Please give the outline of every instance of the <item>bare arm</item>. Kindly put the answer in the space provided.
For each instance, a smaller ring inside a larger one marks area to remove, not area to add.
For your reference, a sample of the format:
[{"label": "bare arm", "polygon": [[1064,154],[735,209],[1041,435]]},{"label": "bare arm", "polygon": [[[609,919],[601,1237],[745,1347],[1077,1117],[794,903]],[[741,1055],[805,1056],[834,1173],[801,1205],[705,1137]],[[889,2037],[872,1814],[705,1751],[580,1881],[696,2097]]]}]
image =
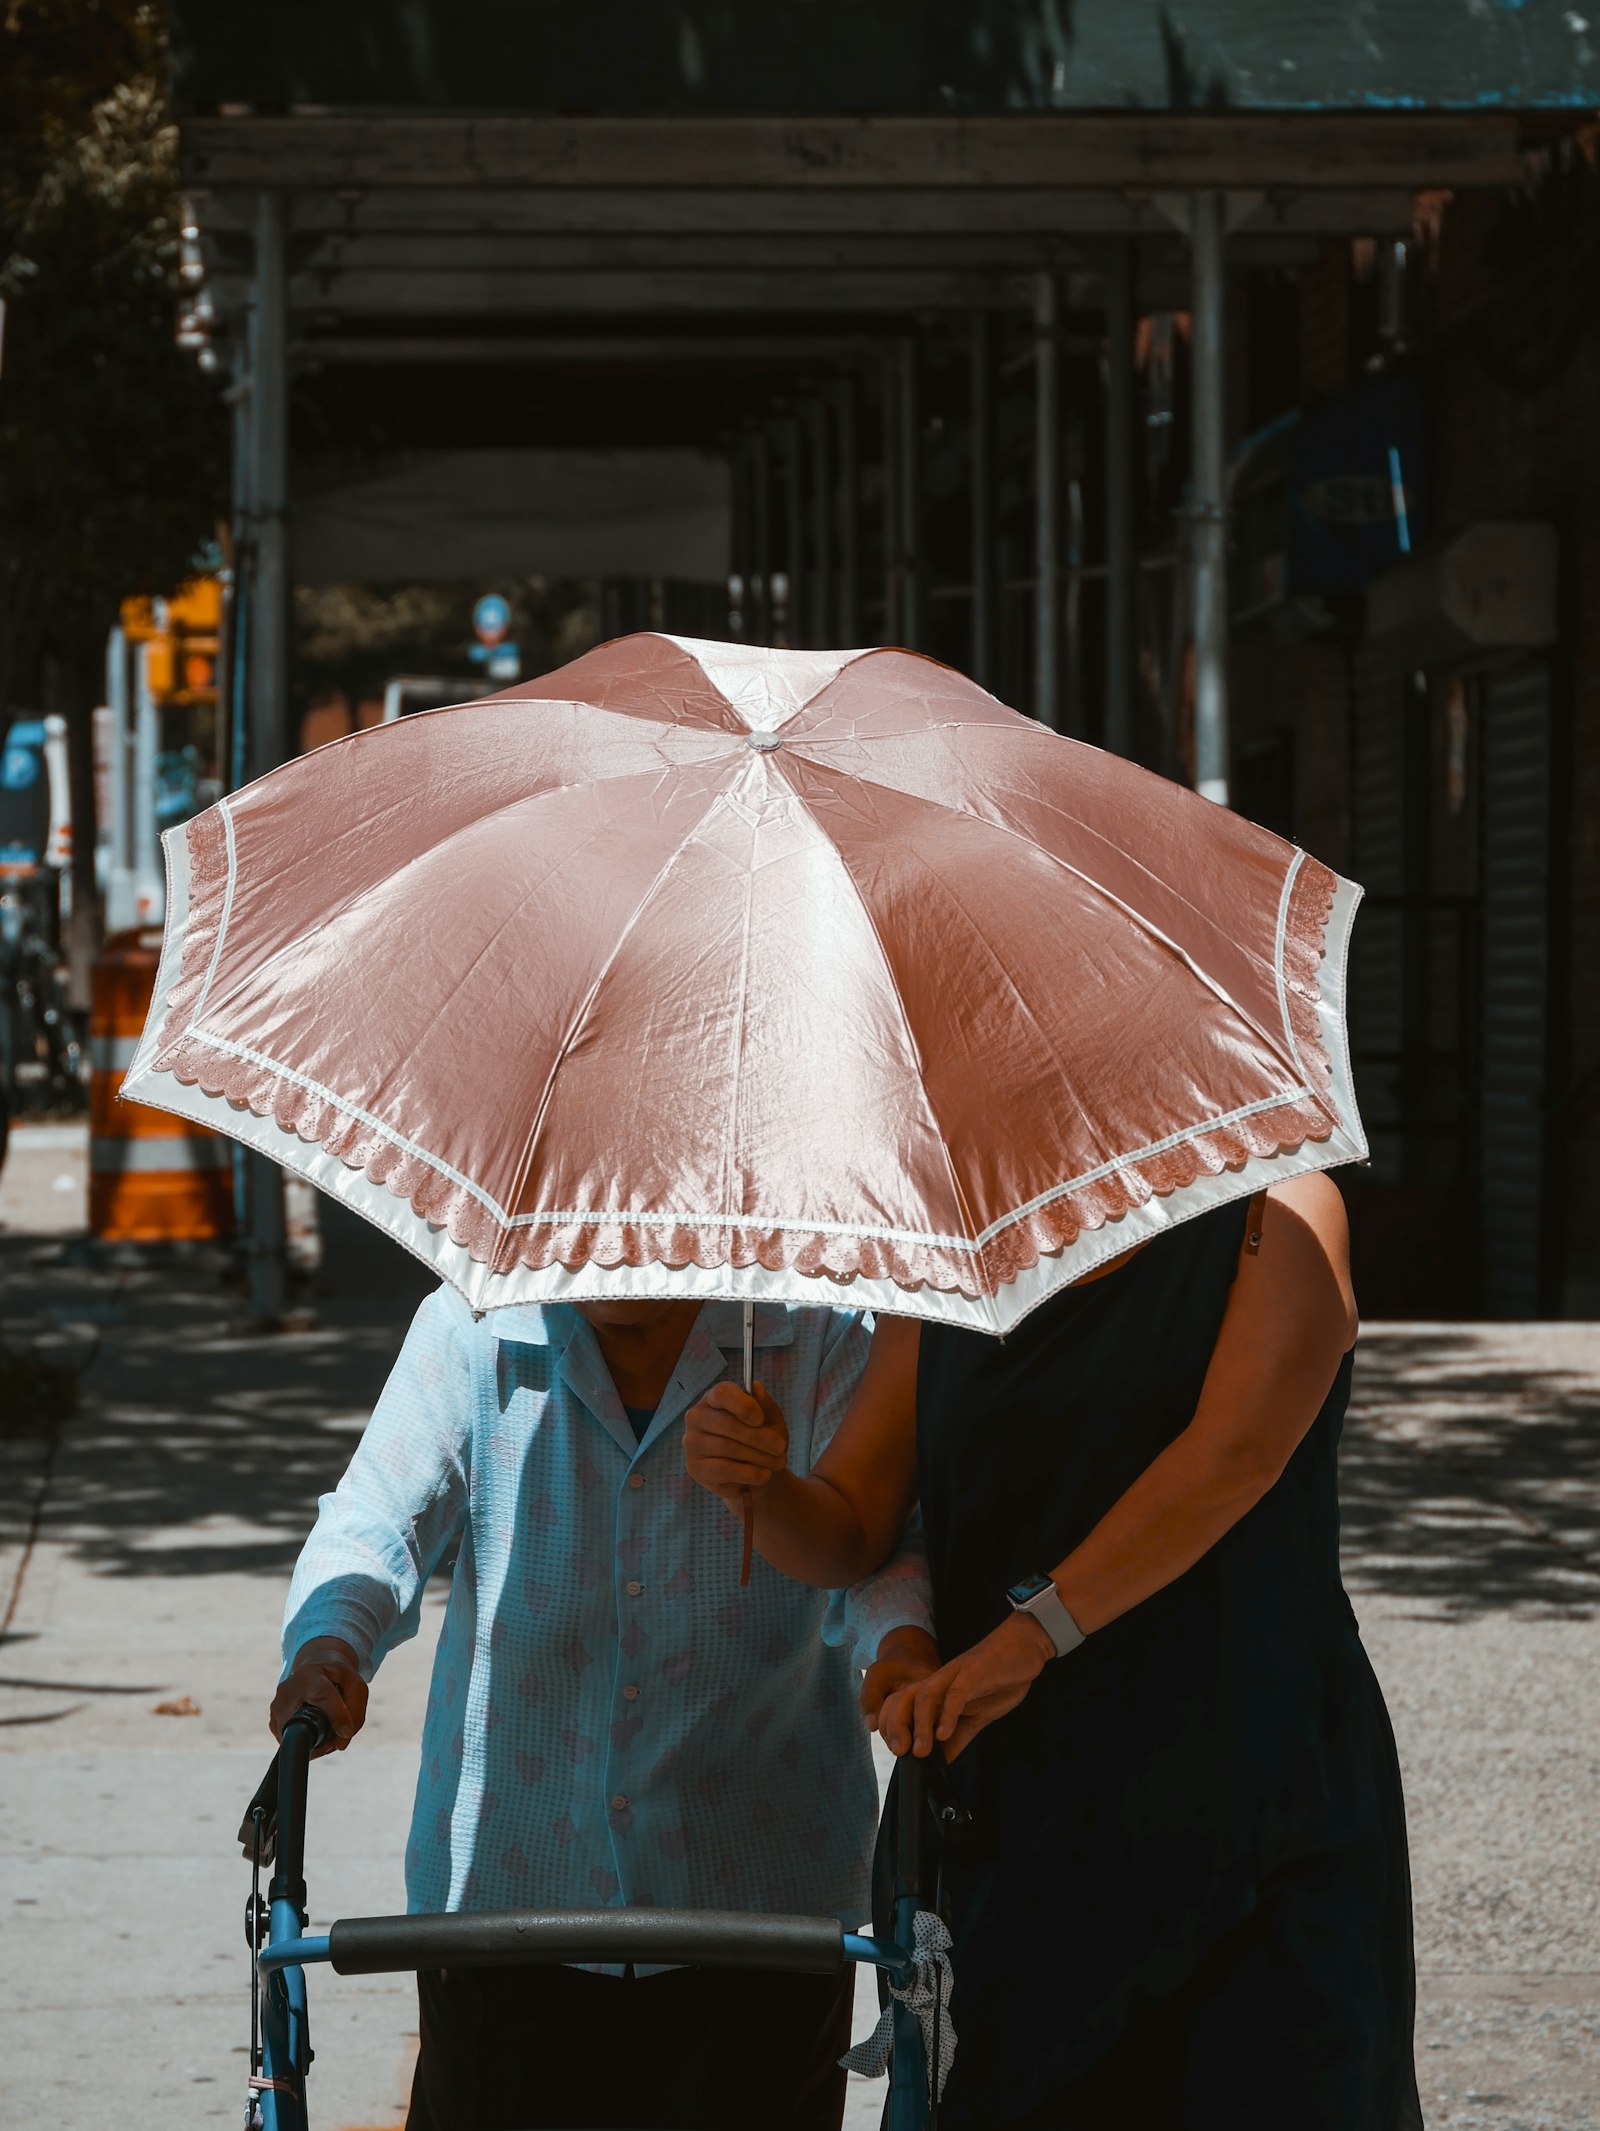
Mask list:
[{"label": "bare arm", "polygon": [[755,1546],[772,1565],[799,1582],[835,1589],[857,1583],[893,1553],[915,1496],[915,1398],[918,1325],[912,1320],[885,1317],[878,1321],[866,1370],[845,1417],[809,1476],[787,1470],[787,1432],[781,1412],[761,1385],[751,1394],[732,1384],[716,1385],[685,1419],[686,1469],[700,1484],[737,1508],[746,1487],[754,1497]]},{"label": "bare arm", "polygon": [[1358,1328],[1348,1266],[1348,1240],[1342,1197],[1330,1178],[1314,1173],[1277,1187],[1269,1194],[1259,1255],[1243,1255],[1193,1421],[1141,1475],[1079,1546],[1053,1572],[1064,1602],[1086,1633],[1105,1625],[1185,1572],[1270,1490],[1314,1420]]},{"label": "bare arm", "polygon": [[[1065,1605],[1086,1634],[1108,1624],[1184,1573],[1270,1490],[1318,1412],[1357,1329],[1342,1198],[1330,1178],[1312,1174],[1272,1188],[1258,1256],[1242,1257],[1194,1418],[1052,1573]],[[1030,1616],[1018,1614],[913,1690],[893,1696],[884,1704],[879,1727],[893,1750],[928,1754],[937,1740],[953,1759],[979,1730],[1018,1704],[1054,1649],[1044,1631]]]}]

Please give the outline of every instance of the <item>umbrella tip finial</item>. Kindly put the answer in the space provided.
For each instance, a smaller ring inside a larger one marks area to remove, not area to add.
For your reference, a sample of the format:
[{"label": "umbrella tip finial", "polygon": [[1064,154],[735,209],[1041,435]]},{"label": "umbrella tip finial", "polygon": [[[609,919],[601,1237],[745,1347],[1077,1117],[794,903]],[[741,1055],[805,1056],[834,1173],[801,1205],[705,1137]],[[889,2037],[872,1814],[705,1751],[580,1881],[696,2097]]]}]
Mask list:
[{"label": "umbrella tip finial", "polygon": [[756,729],[748,734],[746,744],[756,752],[766,754],[779,750],[783,744],[777,732],[765,729]]}]

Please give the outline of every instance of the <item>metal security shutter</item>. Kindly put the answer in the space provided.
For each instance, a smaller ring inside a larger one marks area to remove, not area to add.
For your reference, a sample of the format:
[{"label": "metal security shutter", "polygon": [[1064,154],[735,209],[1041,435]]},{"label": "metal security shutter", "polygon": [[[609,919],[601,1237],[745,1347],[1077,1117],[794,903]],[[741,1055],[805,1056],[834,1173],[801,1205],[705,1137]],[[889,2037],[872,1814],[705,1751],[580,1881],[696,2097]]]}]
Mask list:
[{"label": "metal security shutter", "polygon": [[1541,1310],[1549,976],[1550,686],[1545,662],[1525,656],[1481,677],[1481,963],[1480,1196],[1482,1223],[1482,1303],[1488,1315],[1505,1318],[1533,1318]]},{"label": "metal security shutter", "polygon": [[1352,939],[1349,996],[1349,1021],[1356,1094],[1369,1139],[1374,1182],[1397,1182],[1402,1170],[1403,930],[1399,900],[1404,884],[1404,825],[1405,815],[1402,680],[1390,676],[1363,676],[1357,684],[1352,717],[1352,872],[1367,892]]}]

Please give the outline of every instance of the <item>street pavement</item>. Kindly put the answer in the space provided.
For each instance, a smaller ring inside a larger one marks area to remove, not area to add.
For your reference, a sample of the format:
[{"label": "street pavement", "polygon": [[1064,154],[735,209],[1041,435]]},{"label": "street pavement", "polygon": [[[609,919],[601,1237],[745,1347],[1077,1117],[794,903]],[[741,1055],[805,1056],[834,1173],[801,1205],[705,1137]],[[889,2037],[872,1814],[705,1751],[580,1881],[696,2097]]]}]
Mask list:
[{"label": "street pavement", "polygon": [[[110,2117],[185,2131],[240,2123],[248,2036],[248,1968],[241,1921],[249,1879],[232,1834],[271,1748],[264,1728],[283,1587],[318,1494],[339,1472],[427,1276],[370,1231],[334,1212],[292,1332],[255,1333],[214,1252],[92,1259],[80,1247],[86,1148],[79,1127],[18,1129],[0,1184],[0,1339],[80,1369],[82,1401],[58,1429],[33,1430],[15,1409],[0,1417],[0,2128],[81,2131]],[[1411,1816],[1419,1975],[1419,2068],[1429,2126],[1472,2131],[1600,2131],[1600,1860],[1594,1814],[1600,1725],[1600,1325],[1369,1327],[1343,1465],[1347,1577],[1395,1719]],[[352,1753],[318,1764],[307,1847],[313,1923],[402,1906],[400,1861],[435,1612],[379,1675],[367,1728]],[[313,1975],[313,2120],[321,2131],[386,2131],[402,2121],[416,2024],[409,1981]],[[881,2087],[852,2080],[849,2131],[876,2125]]]}]

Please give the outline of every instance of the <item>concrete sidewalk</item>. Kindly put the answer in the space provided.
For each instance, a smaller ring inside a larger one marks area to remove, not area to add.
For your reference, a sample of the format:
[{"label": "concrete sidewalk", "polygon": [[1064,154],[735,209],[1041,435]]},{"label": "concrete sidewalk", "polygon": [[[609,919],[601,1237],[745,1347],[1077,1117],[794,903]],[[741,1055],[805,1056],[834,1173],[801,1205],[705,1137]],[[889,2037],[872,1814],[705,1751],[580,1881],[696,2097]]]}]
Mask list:
[{"label": "concrete sidewalk", "polygon": [[[82,1215],[82,1132],[19,1129],[0,1186],[0,1328],[77,1354],[84,1402],[53,1437],[0,1429],[0,1913],[6,2068],[0,2122],[37,2131],[83,2131],[111,2109],[182,2131],[239,2123],[249,2018],[242,1913],[248,1878],[231,1835],[270,1750],[264,1727],[284,1584],[318,1493],[340,1470],[427,1276],[359,1224],[333,1231],[310,1330],[266,1339],[240,1330],[243,1305],[211,1259],[90,1267],[64,1247]],[[1348,1578],[1395,1717],[1411,1808],[1420,1980],[1419,2059],[1429,2125],[1496,2131],[1600,2131],[1600,1880],[1593,1806],[1600,1767],[1600,1326],[1380,1327],[1368,1333],[1344,1464]],[[358,1749],[321,1765],[312,1795],[309,1874],[315,1919],[401,1906],[400,1866],[431,1633],[383,1670]],[[314,1978],[314,2120],[321,2131],[396,2125],[402,2118],[415,2017],[409,1983]],[[851,2131],[876,2124],[881,2088],[853,2082]]]},{"label": "concrete sidewalk", "polygon": [[[88,2131],[113,2097],[138,2096],[137,2116],[170,2131],[238,2130],[247,2068],[249,1968],[242,1927],[250,1874],[232,1837],[273,1749],[264,1715],[278,1671],[278,1629],[289,1572],[323,1489],[337,1480],[430,1275],[366,1225],[334,1208],[324,1224],[324,1268],[307,1297],[315,1327],[269,1338],[249,1333],[217,1252],[95,1268],[76,1262],[85,1158],[79,1129],[17,1130],[0,1184],[0,1337],[13,1346],[31,1338],[84,1364],[84,1403],[55,1435],[0,1433],[0,1917],[0,1998],[5,2004],[0,2126],[30,2131]],[[308,1877],[315,1929],[339,1915],[391,1913],[404,1907],[402,1864],[438,1603],[430,1599],[420,1636],[384,1663],[357,1748],[318,1764],[308,1818]],[[312,1976],[313,2122],[323,2131],[397,2125],[403,2118],[415,2045],[415,1993],[409,1978],[347,1978]],[[882,2084],[855,2080],[849,2131],[877,2125]],[[863,1994],[858,2033],[877,2018]]]}]

